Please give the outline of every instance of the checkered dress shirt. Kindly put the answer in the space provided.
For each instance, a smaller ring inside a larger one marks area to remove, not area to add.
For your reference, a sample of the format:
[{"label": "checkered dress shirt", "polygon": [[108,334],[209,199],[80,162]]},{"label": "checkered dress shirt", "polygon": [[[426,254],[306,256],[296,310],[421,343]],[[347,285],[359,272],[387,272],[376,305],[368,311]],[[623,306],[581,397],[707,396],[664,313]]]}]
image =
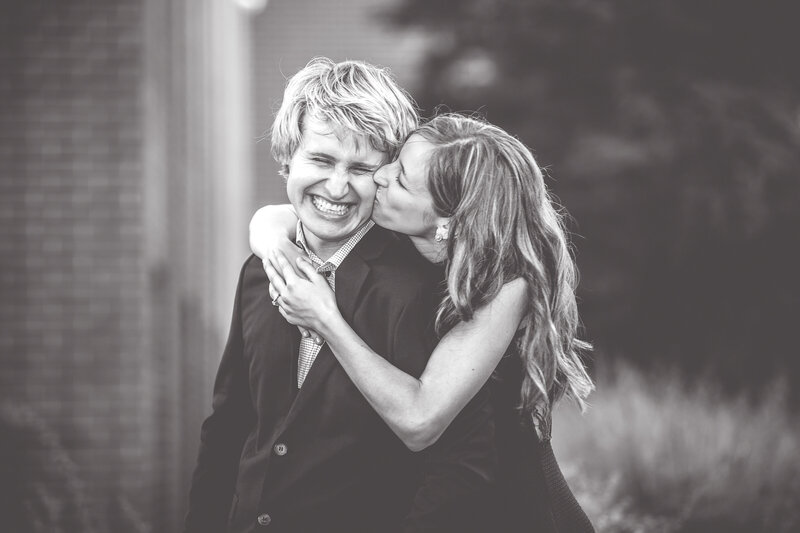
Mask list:
[{"label": "checkered dress shirt", "polygon": [[[370,220],[357,232],[348,239],[342,247],[338,250],[326,261],[322,261],[307,245],[302,224],[298,221],[296,236],[296,242],[305,252],[318,272],[323,273],[331,289],[335,291],[335,276],[336,270],[347,256],[375,223]],[[297,387],[300,388],[323,344],[317,344],[310,335],[309,337],[301,338],[298,362]]]}]

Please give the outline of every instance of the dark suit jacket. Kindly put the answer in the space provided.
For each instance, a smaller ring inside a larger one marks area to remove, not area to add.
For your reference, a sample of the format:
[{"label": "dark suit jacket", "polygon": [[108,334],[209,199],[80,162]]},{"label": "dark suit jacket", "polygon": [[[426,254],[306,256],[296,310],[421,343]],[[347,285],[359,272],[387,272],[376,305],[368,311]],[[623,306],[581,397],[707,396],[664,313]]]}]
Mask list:
[{"label": "dark suit jacket", "polygon": [[[300,391],[296,387],[299,334],[296,327],[289,325],[271,304],[261,262],[252,256],[243,266],[237,291],[231,328],[214,387],[213,412],[203,423],[198,461],[193,477],[185,531],[192,533],[264,531],[312,532],[319,531],[386,532],[398,529],[406,516],[407,531],[424,530],[426,521],[456,530],[466,508],[473,509],[474,498],[491,483],[496,465],[492,443],[493,430],[487,393],[478,395],[436,446],[421,454],[410,453],[363,398],[326,345],[321,349]],[[435,343],[431,324],[441,273],[426,263],[407,241],[375,226],[337,269],[337,302],[344,317],[365,342],[403,371],[419,376]]]}]

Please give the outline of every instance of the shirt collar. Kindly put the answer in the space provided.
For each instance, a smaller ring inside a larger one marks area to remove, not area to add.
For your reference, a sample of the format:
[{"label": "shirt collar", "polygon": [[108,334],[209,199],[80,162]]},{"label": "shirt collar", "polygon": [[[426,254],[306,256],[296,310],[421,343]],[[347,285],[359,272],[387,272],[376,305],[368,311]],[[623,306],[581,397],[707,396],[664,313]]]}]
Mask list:
[{"label": "shirt collar", "polygon": [[298,221],[296,232],[296,244],[302,248],[318,269],[325,267],[329,270],[336,270],[341,264],[347,256],[364,236],[374,225],[373,221],[369,220],[338,249],[327,261],[323,261],[308,247],[304,232],[304,228],[302,222]]}]

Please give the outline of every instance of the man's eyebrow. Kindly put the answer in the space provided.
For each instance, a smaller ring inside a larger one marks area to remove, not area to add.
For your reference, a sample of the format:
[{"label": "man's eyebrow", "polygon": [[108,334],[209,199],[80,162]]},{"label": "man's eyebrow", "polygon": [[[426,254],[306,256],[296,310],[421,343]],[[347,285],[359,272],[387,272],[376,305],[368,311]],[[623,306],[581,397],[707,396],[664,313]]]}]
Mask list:
[{"label": "man's eyebrow", "polygon": [[377,168],[379,165],[366,162],[362,161],[355,161],[351,162],[350,166],[354,167],[371,168],[369,169]]},{"label": "man's eyebrow", "polygon": [[380,166],[380,164],[372,164],[368,162],[360,161],[351,161],[348,166],[351,168],[371,172],[375,172]]}]

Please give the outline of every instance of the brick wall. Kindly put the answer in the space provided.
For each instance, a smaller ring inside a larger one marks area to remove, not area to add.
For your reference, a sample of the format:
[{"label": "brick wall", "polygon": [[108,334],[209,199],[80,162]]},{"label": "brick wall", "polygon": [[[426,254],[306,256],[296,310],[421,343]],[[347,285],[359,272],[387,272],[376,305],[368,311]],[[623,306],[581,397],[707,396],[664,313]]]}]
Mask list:
[{"label": "brick wall", "polygon": [[[196,454],[201,419],[209,411],[212,382],[227,331],[238,269],[246,255],[246,224],[255,206],[283,198],[281,180],[274,174],[267,143],[255,144],[282,92],[283,76],[300,68],[312,56],[357,57],[394,67],[403,83],[409,81],[403,48],[377,25],[364,33],[358,28],[371,24],[368,10],[389,0],[349,0],[339,5],[315,0],[272,2],[252,21],[230,0],[31,0],[0,4],[0,532],[9,524],[6,514],[20,488],[8,468],[21,465],[28,475],[22,480],[49,496],[37,515],[47,531],[171,532],[178,529],[185,506],[188,480]],[[14,455],[12,433],[19,433],[24,455]],[[81,526],[66,517],[75,505],[80,511]],[[251,195],[255,166],[261,191]]]},{"label": "brick wall", "polygon": [[[148,421],[146,365],[142,348],[142,304],[144,279],[141,266],[142,202],[142,152],[140,94],[142,33],[142,5],[136,0],[2,2],[0,49],[0,262],[0,403],[22,410],[52,431],[76,466],[73,474],[80,479],[94,526],[103,532],[109,527],[104,518],[114,513],[116,526],[108,530],[135,530],[138,519],[149,523],[147,486],[152,484],[153,469],[146,457],[155,429]],[[36,483],[48,484],[47,476]]]}]

